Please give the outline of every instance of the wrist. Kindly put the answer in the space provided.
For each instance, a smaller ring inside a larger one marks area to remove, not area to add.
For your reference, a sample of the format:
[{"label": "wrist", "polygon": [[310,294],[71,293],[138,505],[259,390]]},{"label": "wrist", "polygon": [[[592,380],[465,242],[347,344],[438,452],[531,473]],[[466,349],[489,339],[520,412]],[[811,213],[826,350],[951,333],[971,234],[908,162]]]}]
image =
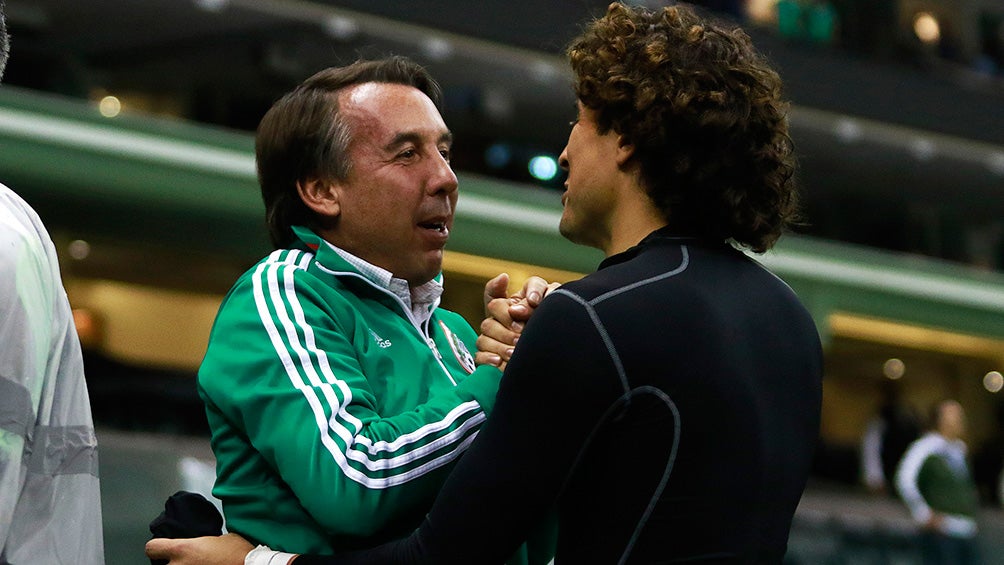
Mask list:
[{"label": "wrist", "polygon": [[259,545],[245,556],[244,565],[288,565],[296,556],[296,554],[275,551],[264,545]]}]

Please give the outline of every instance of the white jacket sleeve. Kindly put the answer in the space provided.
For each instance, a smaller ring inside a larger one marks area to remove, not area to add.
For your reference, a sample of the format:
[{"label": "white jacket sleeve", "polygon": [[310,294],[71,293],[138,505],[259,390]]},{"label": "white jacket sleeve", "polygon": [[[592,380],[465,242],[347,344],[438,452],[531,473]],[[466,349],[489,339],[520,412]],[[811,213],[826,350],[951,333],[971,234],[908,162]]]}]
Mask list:
[{"label": "white jacket sleeve", "polygon": [[103,548],[95,437],[83,371],[82,356],[69,305],[60,278],[54,246],[35,212],[12,191],[0,184],[0,563],[103,564]]},{"label": "white jacket sleeve", "polygon": [[926,434],[911,444],[904,455],[898,466],[895,478],[896,487],[915,521],[920,524],[924,524],[929,521],[933,513],[920,491],[917,482],[919,473],[926,459],[933,454],[939,442],[937,437],[932,434]]}]

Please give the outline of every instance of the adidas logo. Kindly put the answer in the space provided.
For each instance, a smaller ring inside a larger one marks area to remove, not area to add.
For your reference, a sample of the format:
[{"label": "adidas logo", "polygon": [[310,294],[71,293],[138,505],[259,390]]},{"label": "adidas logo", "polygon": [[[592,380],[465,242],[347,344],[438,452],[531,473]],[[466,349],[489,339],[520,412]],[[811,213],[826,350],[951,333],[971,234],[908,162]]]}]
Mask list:
[{"label": "adidas logo", "polygon": [[391,347],[392,343],[390,340],[386,340],[382,338],[371,329],[368,329],[371,335],[379,347],[385,349]]}]

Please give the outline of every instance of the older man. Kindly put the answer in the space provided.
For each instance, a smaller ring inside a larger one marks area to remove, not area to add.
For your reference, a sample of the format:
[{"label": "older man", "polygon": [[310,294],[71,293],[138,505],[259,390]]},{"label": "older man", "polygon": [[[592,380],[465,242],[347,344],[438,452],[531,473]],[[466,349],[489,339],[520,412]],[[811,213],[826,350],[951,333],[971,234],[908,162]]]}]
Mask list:
[{"label": "older man", "polygon": [[[272,107],[259,126],[256,141],[258,172],[270,234],[276,250],[243,275],[223,300],[198,377],[210,424],[218,476],[213,493],[222,500],[228,529],[285,551],[326,553],[385,541],[411,532],[426,514],[454,461],[468,448],[492,407],[501,374],[494,366],[474,366],[475,332],[459,315],[440,308],[442,255],[453,225],[459,183],[450,166],[451,134],[439,113],[440,88],[423,68],[401,57],[325,69],[306,80]],[[489,294],[504,295],[504,277],[489,284]],[[539,294],[547,288],[536,278],[525,291]],[[518,552],[515,562],[525,562],[526,555]]]}]

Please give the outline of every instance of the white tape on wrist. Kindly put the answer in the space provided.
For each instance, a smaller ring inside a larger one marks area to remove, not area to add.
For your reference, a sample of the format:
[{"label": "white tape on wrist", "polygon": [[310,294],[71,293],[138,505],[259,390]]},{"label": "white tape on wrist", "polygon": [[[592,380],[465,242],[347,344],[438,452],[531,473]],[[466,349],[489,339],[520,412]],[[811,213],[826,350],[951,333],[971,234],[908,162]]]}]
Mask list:
[{"label": "white tape on wrist", "polygon": [[274,551],[263,545],[259,545],[246,555],[244,562],[245,565],[287,565],[289,561],[296,554]]}]

